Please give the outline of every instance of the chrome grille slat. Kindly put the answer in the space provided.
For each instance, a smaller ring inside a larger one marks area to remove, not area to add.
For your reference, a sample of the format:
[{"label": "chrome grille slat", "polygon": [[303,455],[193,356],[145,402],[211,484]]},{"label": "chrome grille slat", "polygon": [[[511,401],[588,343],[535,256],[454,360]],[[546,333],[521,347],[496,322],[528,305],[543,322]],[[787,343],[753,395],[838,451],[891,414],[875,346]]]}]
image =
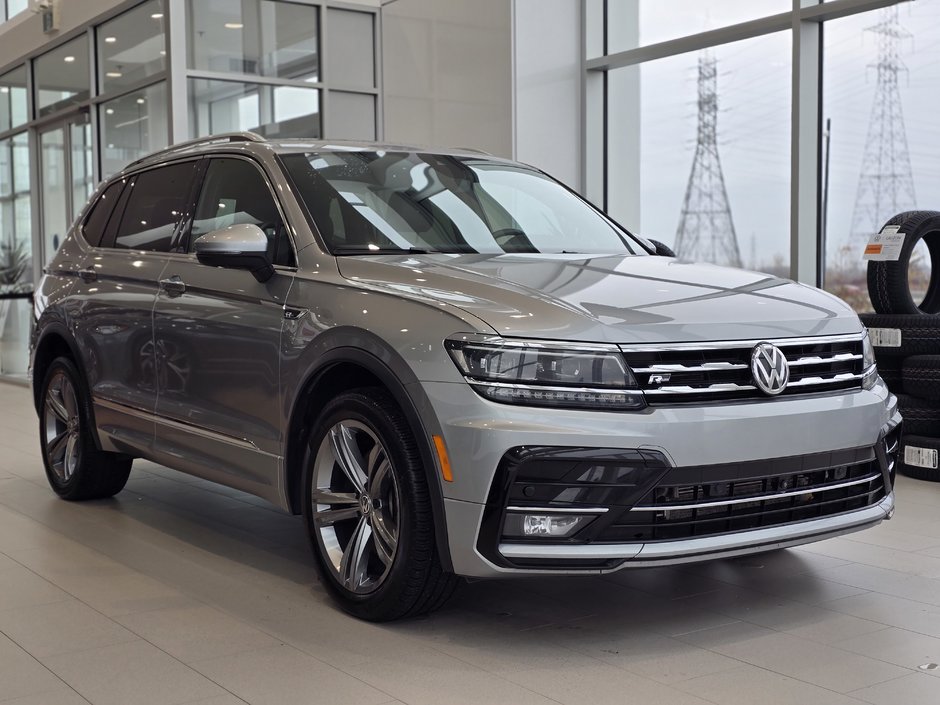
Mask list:
[{"label": "chrome grille slat", "polygon": [[[651,404],[684,403],[695,401],[769,399],[757,387],[751,376],[751,356],[755,344],[750,341],[688,343],[642,346],[621,346],[622,351],[636,378],[639,386]],[[786,356],[790,369],[790,382],[781,396],[846,390],[860,388],[864,376],[861,334],[823,338],[801,338],[772,341]]]},{"label": "chrome grille slat", "polygon": [[714,371],[719,371],[739,369],[747,369],[748,365],[742,363],[738,364],[732,363],[706,363],[702,365],[692,366],[688,366],[681,364],[656,364],[643,368],[637,368],[632,371],[635,373],[683,372]]},{"label": "chrome grille slat", "polygon": [[823,484],[803,489],[779,493],[751,495],[713,502],[705,502],[692,504],[644,505],[633,506],[630,510],[632,512],[657,512],[666,510],[671,511],[718,508],[726,506],[782,499],[849,487],[868,483],[881,477],[879,473],[874,473],[868,476],[851,481],[833,484]]}]

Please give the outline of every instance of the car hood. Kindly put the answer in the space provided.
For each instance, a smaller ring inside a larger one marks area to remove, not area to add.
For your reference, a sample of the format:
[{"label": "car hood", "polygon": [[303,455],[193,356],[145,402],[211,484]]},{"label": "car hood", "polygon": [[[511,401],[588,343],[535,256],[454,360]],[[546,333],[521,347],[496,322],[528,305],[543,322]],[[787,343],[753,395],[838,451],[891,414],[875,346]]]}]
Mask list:
[{"label": "car hood", "polygon": [[766,339],[856,333],[862,329],[857,317],[845,303],[823,291],[766,274],[654,256],[523,255],[480,255],[415,254],[337,257],[341,275],[359,285],[435,304],[447,303],[480,318],[502,336],[622,343],[644,343]]}]

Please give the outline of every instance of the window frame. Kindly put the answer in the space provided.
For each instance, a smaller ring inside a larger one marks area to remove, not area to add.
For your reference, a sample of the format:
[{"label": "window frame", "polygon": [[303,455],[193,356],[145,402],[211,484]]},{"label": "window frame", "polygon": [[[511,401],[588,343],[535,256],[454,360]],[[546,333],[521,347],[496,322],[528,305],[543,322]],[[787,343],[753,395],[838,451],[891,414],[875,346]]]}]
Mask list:
[{"label": "window frame", "polygon": [[[179,242],[182,225],[190,218],[193,207],[194,185],[201,182],[200,164],[204,155],[191,156],[152,164],[140,169],[117,175],[110,181],[108,185],[119,179],[126,179],[128,183],[124,187],[121,197],[114,210],[121,209],[120,216],[117,222],[117,227],[110,227],[115,217],[112,211],[111,221],[99,247],[111,251],[120,251],[158,254],[164,256],[176,252]],[[124,219],[133,188],[138,178],[143,174],[149,171],[188,162],[195,162],[195,168],[189,190],[184,203],[184,214],[174,229],[170,239],[170,246],[168,250],[144,250],[136,248],[124,248],[115,246],[117,234]]]},{"label": "window frame", "polygon": [[[129,178],[125,177],[119,177],[103,183],[94,196],[90,199],[80,222],[78,232],[86,245],[95,249],[102,248],[102,243],[109,239],[112,223],[119,208],[123,206],[123,197]],[[104,223],[101,236],[98,240],[98,244],[93,244],[86,235],[85,230],[88,223],[100,204],[103,197],[109,189],[116,185],[120,185],[116,198]],[[123,216],[123,209],[121,215]]]}]

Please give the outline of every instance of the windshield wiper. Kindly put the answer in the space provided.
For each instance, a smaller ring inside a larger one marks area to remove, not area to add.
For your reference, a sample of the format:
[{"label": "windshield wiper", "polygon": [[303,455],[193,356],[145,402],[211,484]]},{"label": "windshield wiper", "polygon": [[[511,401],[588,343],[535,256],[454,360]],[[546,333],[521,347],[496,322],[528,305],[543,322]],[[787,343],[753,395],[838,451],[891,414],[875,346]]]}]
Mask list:
[{"label": "windshield wiper", "polygon": [[357,247],[337,247],[332,249],[333,254],[338,255],[353,255],[376,254],[431,254],[429,250],[415,247],[403,248],[379,248]]}]

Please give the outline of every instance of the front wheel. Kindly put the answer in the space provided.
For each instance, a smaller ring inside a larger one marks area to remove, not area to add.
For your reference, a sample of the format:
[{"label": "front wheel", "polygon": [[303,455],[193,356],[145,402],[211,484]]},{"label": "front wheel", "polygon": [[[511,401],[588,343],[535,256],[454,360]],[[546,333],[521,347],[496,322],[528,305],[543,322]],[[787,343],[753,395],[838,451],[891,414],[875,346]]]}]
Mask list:
[{"label": "front wheel", "polygon": [[456,577],[442,571],[435,544],[429,492],[415,438],[400,410],[384,389],[368,388],[341,394],[327,404],[317,418],[307,439],[304,467],[304,519],[324,585],[347,612],[371,621],[384,621],[430,612],[444,602],[456,586]]},{"label": "front wheel", "polygon": [[104,452],[96,447],[91,427],[92,419],[90,404],[79,372],[73,361],[65,357],[59,357],[51,363],[44,378],[41,391],[40,422],[41,452],[48,481],[54,491],[61,497],[68,500],[84,500],[110,497],[122,490],[126,484],[133,460],[123,455]]}]

